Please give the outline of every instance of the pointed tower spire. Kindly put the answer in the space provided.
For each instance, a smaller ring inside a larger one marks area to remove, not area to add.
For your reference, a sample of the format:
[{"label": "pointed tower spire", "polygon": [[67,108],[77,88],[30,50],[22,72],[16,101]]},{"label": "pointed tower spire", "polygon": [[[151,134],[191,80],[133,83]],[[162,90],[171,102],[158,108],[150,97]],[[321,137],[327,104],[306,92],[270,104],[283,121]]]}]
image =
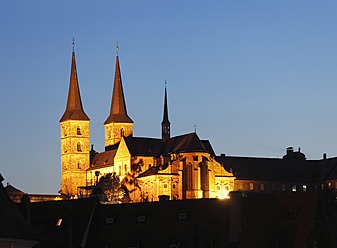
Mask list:
[{"label": "pointed tower spire", "polygon": [[165,79],[165,88],[164,103],[164,107],[163,120],[161,124],[162,126],[162,140],[165,141],[170,138],[170,123],[168,118],[168,114],[167,97],[167,82]]},{"label": "pointed tower spire", "polygon": [[74,38],[73,40],[72,47],[73,45],[72,60],[71,71],[69,88],[66,109],[60,121],[61,122],[68,120],[90,120],[86,114],[85,113],[83,109],[78,82],[76,67],[75,55],[74,48],[75,44],[74,43]]},{"label": "pointed tower spire", "polygon": [[104,125],[114,122],[115,123],[133,123],[132,119],[127,115],[127,111],[124,96],[121,76],[119,63],[118,52],[119,47],[118,46],[118,42],[116,48],[117,49],[116,62],[115,77],[114,82],[113,93],[111,103],[110,115],[109,116],[105,122]]}]

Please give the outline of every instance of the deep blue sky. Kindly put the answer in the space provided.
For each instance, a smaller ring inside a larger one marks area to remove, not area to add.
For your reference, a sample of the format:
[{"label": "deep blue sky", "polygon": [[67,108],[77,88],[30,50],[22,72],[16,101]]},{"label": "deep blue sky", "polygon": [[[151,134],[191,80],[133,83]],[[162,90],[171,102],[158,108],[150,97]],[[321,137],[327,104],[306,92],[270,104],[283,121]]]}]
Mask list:
[{"label": "deep blue sky", "polygon": [[115,64],[115,46],[118,39],[123,84],[129,116],[134,120],[134,136],[160,137],[160,125],[162,118],[164,80],[168,80],[168,101],[172,136],[192,132],[196,123],[199,137],[210,140],[216,153],[243,156],[282,157],[287,146],[300,147],[309,159],[320,159],[325,151],[329,157],[337,156],[337,4],[335,0],[316,1],[304,0],[300,1],[288,0],[276,1],[264,0],[178,1],[102,1],[32,1],[0,0],[0,74],[1,92],[0,99],[1,173],[7,182],[27,193],[56,193],[60,188],[60,131],[59,120],[65,109],[70,73],[72,39],[75,35],[77,68],[84,109],[90,119],[90,142],[99,151],[104,150],[104,131],[103,124],[109,113]]}]

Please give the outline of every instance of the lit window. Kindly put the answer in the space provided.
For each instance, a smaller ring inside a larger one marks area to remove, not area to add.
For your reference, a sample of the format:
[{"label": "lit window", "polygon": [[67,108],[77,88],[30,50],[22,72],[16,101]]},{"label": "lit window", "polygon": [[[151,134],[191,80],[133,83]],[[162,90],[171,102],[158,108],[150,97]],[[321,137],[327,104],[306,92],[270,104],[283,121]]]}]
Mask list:
[{"label": "lit window", "polygon": [[254,184],[252,183],[250,183],[250,190],[253,191],[254,189]]},{"label": "lit window", "polygon": [[243,184],[241,183],[239,183],[239,190],[243,190]]},{"label": "lit window", "polygon": [[282,190],[281,188],[282,192],[284,192],[286,191],[286,187],[285,184],[282,184]]},{"label": "lit window", "polygon": [[264,186],[266,185],[262,184],[260,186],[260,190],[263,191],[264,191],[265,187]]},{"label": "lit window", "polygon": [[292,192],[296,192],[296,185],[293,185],[292,188]]},{"label": "lit window", "polygon": [[307,185],[303,185],[303,192],[306,192],[307,190]]},{"label": "lit window", "polygon": [[60,226],[62,222],[62,218],[61,218],[57,220],[56,226]]},{"label": "lit window", "polygon": [[328,188],[331,189],[331,183],[328,183]]}]

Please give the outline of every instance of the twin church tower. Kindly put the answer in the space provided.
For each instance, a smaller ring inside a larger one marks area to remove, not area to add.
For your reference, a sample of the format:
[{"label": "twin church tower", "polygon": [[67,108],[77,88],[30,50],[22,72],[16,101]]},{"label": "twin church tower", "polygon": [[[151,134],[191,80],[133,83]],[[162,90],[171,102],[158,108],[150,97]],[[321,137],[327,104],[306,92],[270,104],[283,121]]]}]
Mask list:
[{"label": "twin church tower", "polygon": [[[70,81],[66,109],[60,121],[61,127],[61,172],[62,176],[61,189],[61,193],[69,195],[74,195],[77,191],[77,187],[87,185],[86,172],[90,167],[89,121],[91,121],[84,111],[80,94],[77,74],[74,48],[75,44],[73,43],[72,59]],[[105,131],[105,147],[110,147],[121,141],[122,137],[133,136],[133,120],[127,114],[120,70],[118,54],[118,45],[117,47],[116,64],[113,91],[111,105],[110,114],[104,123]],[[167,100],[166,84],[165,89],[164,110],[162,126],[162,138],[164,141],[170,138],[170,123],[168,119]]]}]

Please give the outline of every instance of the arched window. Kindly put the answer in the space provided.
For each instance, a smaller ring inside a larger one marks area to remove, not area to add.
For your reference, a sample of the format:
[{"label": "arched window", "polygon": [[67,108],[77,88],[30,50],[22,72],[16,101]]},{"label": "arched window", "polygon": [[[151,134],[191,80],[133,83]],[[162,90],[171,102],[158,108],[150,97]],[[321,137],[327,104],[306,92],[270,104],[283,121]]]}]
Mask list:
[{"label": "arched window", "polygon": [[122,133],[120,133],[121,137],[124,137],[124,130],[125,129],[121,128],[120,132]]},{"label": "arched window", "polygon": [[81,145],[81,143],[79,141],[77,144],[77,150],[78,152],[82,152]]},{"label": "arched window", "polygon": [[80,127],[77,127],[77,135],[81,135],[81,131]]},{"label": "arched window", "polygon": [[127,172],[127,165],[125,163],[124,168],[124,174],[128,173]]}]

